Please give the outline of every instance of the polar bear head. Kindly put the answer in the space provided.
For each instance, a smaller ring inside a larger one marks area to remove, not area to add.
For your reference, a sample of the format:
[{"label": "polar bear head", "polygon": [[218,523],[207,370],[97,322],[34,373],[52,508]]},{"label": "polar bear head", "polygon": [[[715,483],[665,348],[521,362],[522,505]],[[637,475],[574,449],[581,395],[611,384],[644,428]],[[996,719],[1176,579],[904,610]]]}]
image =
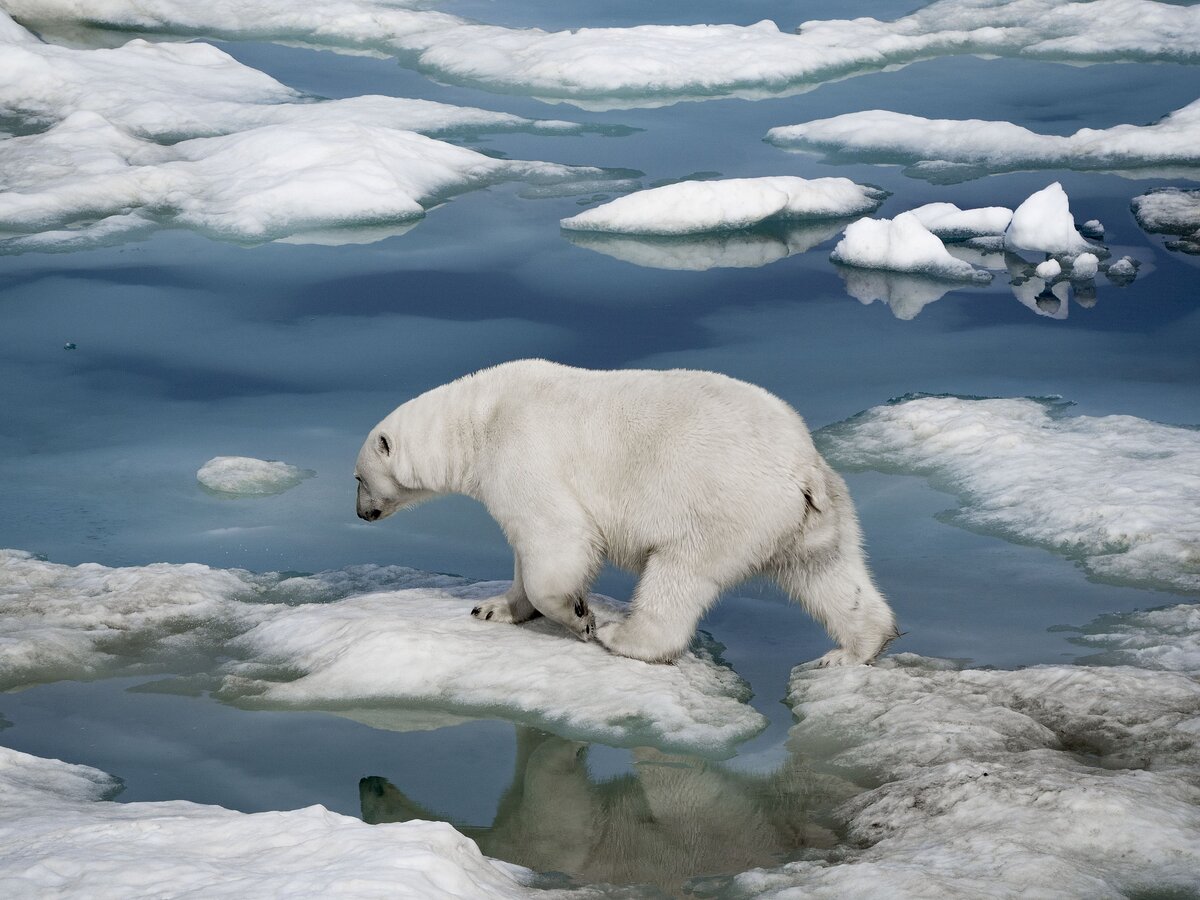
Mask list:
[{"label": "polar bear head", "polygon": [[433,496],[435,492],[424,489],[414,483],[412,466],[406,463],[395,435],[381,423],[368,436],[360,450],[355,469],[355,478],[358,483],[356,508],[358,516],[367,521],[374,521],[389,516],[400,509],[414,505]]}]

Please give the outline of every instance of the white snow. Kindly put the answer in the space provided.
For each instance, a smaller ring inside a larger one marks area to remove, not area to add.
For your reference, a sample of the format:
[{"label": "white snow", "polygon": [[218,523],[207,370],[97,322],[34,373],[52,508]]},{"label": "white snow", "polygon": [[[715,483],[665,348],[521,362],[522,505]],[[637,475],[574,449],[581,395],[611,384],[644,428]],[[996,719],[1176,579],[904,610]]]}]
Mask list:
[{"label": "white snow", "polygon": [[207,461],[196,473],[197,481],[211,490],[223,493],[251,496],[277,494],[292,488],[316,473],[280,461],[238,456],[218,456]]},{"label": "white snow", "polygon": [[969,238],[1003,234],[1012,219],[1013,211],[1004,207],[991,207],[963,210],[954,204],[946,202],[935,202],[910,210],[927,229],[943,240],[961,240]]},{"label": "white snow", "polygon": [[[360,567],[292,578],[191,565],[157,564],[116,569],[92,564],[60,566],[11,549],[0,553],[0,689],[46,681],[190,667],[225,676],[221,696],[248,705],[344,709],[368,706],[412,706],[503,715],[576,737],[603,739],[611,743],[656,743],[721,755],[762,728],[766,720],[744,702],[749,688],[733,671],[715,662],[713,649],[704,642],[672,666],[657,666],[611,655],[595,644],[583,644],[564,630],[544,620],[518,627],[482,622],[468,614],[480,599],[503,593],[506,583],[468,584],[461,579],[402,568]],[[594,596],[592,602],[599,618],[620,615],[613,601]],[[220,663],[235,652],[240,662]]]},{"label": "white snow", "polygon": [[963,504],[955,519],[966,526],[1002,532],[1019,540],[1045,545],[1079,560],[1093,575],[1184,590],[1200,589],[1200,430],[1164,425],[1131,416],[1068,416],[1062,403],[1030,399],[969,399],[929,396],[877,407],[822,431],[822,447],[837,464],[923,474],[959,496]]},{"label": "white snow", "polygon": [[1005,246],[1012,251],[1028,250],[1073,257],[1079,254],[1098,249],[1082,237],[1075,228],[1068,197],[1059,182],[1054,182],[1026,199],[1015,211],[1005,234]]},{"label": "white snow", "polygon": [[1036,266],[1035,270],[1037,277],[1047,281],[1051,281],[1058,277],[1062,271],[1060,263],[1055,259],[1051,258],[1042,262]]},{"label": "white snow", "polygon": [[882,110],[851,113],[768,130],[767,140],[783,148],[824,150],[855,154],[885,162],[914,162],[933,173],[959,166],[982,172],[1053,168],[1131,170],[1174,165],[1194,165],[1200,161],[1200,99],[1149,125],[1119,125],[1103,129],[1083,128],[1070,135],[1044,135],[1006,121],[932,119]]},{"label": "white snow", "polygon": [[966,896],[1117,897],[1156,892],[1190,894],[1200,887],[1200,683],[1193,676],[1124,668],[1041,666],[1018,671],[962,670],[947,661],[900,654],[873,666],[833,670],[794,670],[789,699],[801,720],[789,735],[789,750],[798,757],[821,760],[821,771],[873,788],[846,801],[837,812],[853,845],[838,854],[745,873],[733,879],[736,896],[798,896],[824,898],[873,895],[886,884],[888,897],[953,898]]},{"label": "white snow", "polygon": [[844,237],[834,248],[830,258],[839,263],[864,268],[910,273],[949,280],[985,283],[991,280],[990,274],[952,256],[940,239],[930,232],[913,213],[903,213],[891,220],[863,218],[846,227]]},{"label": "white snow", "polygon": [[[234,666],[219,695],[243,704],[316,708],[332,705],[410,702],[468,712],[502,712],[570,736],[585,736],[611,743],[653,743],[721,753],[760,730],[766,720],[743,702],[749,689],[733,671],[714,663],[711,649],[702,644],[671,666],[653,665],[613,656],[595,643],[582,644],[556,624],[543,619],[518,627],[483,622],[468,615],[474,604],[503,592],[505,583],[486,583],[437,591],[425,589],[352,597],[333,604],[302,606],[279,612],[238,638],[234,645],[254,661]],[[619,604],[594,595],[589,603],[600,621],[621,616]]]},{"label": "white snow", "polygon": [[421,821],[374,825],[315,806],[297,810],[249,814],[184,801],[120,803],[108,801],[120,782],[98,769],[37,757],[0,746],[0,895],[7,897],[90,897],[98,900],[192,896],[240,898],[258,896],[307,898],[315,896],[425,898],[528,898],[544,894],[524,886],[533,873],[483,856],[476,845],[447,824]]},{"label": "white snow", "polygon": [[424,215],[425,208],[452,195],[505,180],[565,181],[599,172],[545,163],[493,159],[467,149],[404,130],[342,122],[263,126],[242,132],[163,145],[127,133],[93,112],[75,112],[46,132],[0,141],[0,172],[5,172],[0,197],[0,230],[16,233],[62,231],[65,240],[102,229],[105,238],[157,224],[188,226],[229,240],[262,241],[320,228],[347,227],[413,220]]},{"label": "white snow", "polygon": [[1072,263],[1071,277],[1074,279],[1087,279],[1094,278],[1098,271],[1099,261],[1095,254],[1088,252],[1084,252],[1075,257]]},{"label": "white snow", "polygon": [[765,221],[845,217],[874,211],[886,196],[886,192],[842,178],[807,179],[790,176],[679,182],[630,194],[562,220],[559,225],[568,230],[650,235],[681,235],[749,228]]},{"label": "white snow", "polygon": [[338,0],[315,7],[276,0],[215,0],[201,5],[180,0],[6,0],[12,15],[38,24],[79,21],[181,33],[296,41],[359,52],[389,52],[439,80],[473,84],[493,90],[609,106],[635,106],[727,95],[762,97],[799,89],[805,84],[949,54],[986,53],[1088,61],[1120,59],[1191,61],[1200,56],[1200,9],[1146,0],[1097,0],[1088,3],[1057,0],[990,0],[970,4],[941,0],[891,22],[870,18],[804,22],[793,34],[766,20],[752,25],[648,25],[626,28],[582,28],[553,32],[486,25],[398,0]]},{"label": "white snow", "polygon": [[1132,199],[1131,205],[1139,225],[1148,232],[1180,235],[1180,239],[1166,242],[1169,248],[1191,253],[1200,253],[1200,190],[1168,187],[1151,190]]}]

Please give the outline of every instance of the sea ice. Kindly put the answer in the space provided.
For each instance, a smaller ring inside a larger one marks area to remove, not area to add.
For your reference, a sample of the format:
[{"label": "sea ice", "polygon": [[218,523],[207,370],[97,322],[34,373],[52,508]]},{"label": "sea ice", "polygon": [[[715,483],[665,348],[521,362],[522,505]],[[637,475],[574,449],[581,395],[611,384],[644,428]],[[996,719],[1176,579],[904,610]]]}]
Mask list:
[{"label": "sea ice", "polygon": [[1027,250],[1072,257],[1085,252],[1093,252],[1099,249],[1081,236],[1075,228],[1067,196],[1060,183],[1056,182],[1031,195],[1017,208],[1005,233],[1005,245],[1010,250]]},{"label": "sea ice", "polygon": [[820,431],[822,448],[836,464],[927,475],[962,499],[955,520],[966,526],[1001,532],[1022,541],[1041,544],[1077,559],[1092,575],[1186,591],[1200,590],[1200,430],[1169,426],[1130,416],[1069,416],[1066,403],[1031,399],[973,399],[924,395],[877,407]]},{"label": "sea ice", "polygon": [[963,210],[951,203],[935,202],[910,210],[930,232],[944,240],[957,240],[1003,234],[1012,219],[1013,211],[1004,207],[991,207]]},{"label": "sea ice", "polygon": [[1089,279],[1094,278],[1098,271],[1099,260],[1095,254],[1088,252],[1084,252],[1075,257],[1072,263],[1071,275],[1072,279]]},{"label": "sea ice", "polygon": [[234,495],[253,496],[277,494],[294,487],[307,478],[312,477],[316,473],[279,461],[237,456],[221,456],[208,460],[196,473],[197,480],[205,487],[213,491]]},{"label": "sea ice", "polygon": [[[425,208],[455,194],[506,180],[558,182],[599,175],[599,170],[544,163],[494,159],[464,148],[403,130],[343,122],[264,126],[236,133],[164,145],[131,135],[93,112],[76,112],[44,132],[0,141],[0,188],[0,230],[23,235],[56,230],[66,237],[101,230],[105,239],[157,225],[182,225],[230,240],[264,241],[314,229],[409,221],[423,216]],[[66,228],[81,219],[88,224]]]},{"label": "sea ice", "polygon": [[942,180],[958,166],[971,175],[1002,171],[1055,168],[1125,171],[1174,165],[1195,165],[1200,162],[1200,99],[1172,113],[1152,125],[1119,125],[1104,129],[1083,128],[1067,136],[1038,134],[1011,122],[995,121],[934,119],[880,110],[858,112],[770,129],[765,139],[785,149],[821,150],[854,155],[884,162],[919,163],[911,174],[928,174]]},{"label": "sea ice", "polygon": [[[554,624],[543,620],[518,627],[481,622],[468,614],[479,599],[504,593],[505,583],[470,584],[462,579],[397,567],[362,566],[298,577],[162,563],[139,567],[67,566],[42,561],[20,551],[0,551],[0,690],[54,680],[157,671],[201,671],[224,677],[221,697],[247,705],[335,709],[411,706],[503,715],[566,734],[621,743],[657,744],[721,754],[764,727],[765,718],[745,703],[749,688],[734,672],[717,662],[712,645],[703,642],[672,666],[657,666],[611,655],[595,644],[583,644]],[[620,616],[614,601],[593,597],[597,618]]]},{"label": "sea ice", "polygon": [[1200,253],[1200,189],[1186,189],[1167,187],[1152,190],[1134,198],[1131,205],[1139,225],[1148,232],[1177,235],[1179,239],[1167,241],[1168,248],[1194,254]]},{"label": "sea ice", "polygon": [[745,229],[767,221],[847,217],[874,211],[887,195],[884,191],[842,178],[807,179],[790,176],[679,182],[630,194],[562,220],[560,224],[564,229],[625,234],[672,236]]},{"label": "sea ice", "polygon": [[1060,275],[1062,271],[1060,263],[1055,259],[1051,258],[1042,262],[1036,266],[1035,270],[1037,277],[1047,281],[1052,281]]},{"label": "sea ice", "polygon": [[903,213],[891,220],[863,218],[846,227],[844,237],[835,247],[831,255],[834,261],[845,265],[915,274],[948,280],[986,283],[992,279],[990,274],[952,256],[940,239],[930,232],[914,213]]},{"label": "sea ice", "polygon": [[37,757],[0,746],[0,895],[7,897],[85,896],[102,900],[171,896],[304,898],[318,896],[424,898],[527,898],[547,896],[526,886],[533,872],[483,856],[476,844],[444,823],[418,821],[374,825],[315,806],[295,810],[250,814],[185,801],[116,803],[106,800],[119,789],[120,781],[94,768]]},{"label": "sea ice", "polygon": [[772,869],[751,870],[733,879],[733,895],[829,898],[873,894],[886,883],[888,896],[921,898],[974,896],[1121,897],[1133,894],[1191,894],[1200,887],[1200,684],[1190,675],[1125,668],[1042,666],[1016,671],[962,670],[950,662],[900,653],[872,667],[793,671],[790,700],[800,721],[789,734],[789,752],[821,762],[821,770],[872,788],[845,802],[838,811],[854,847]]},{"label": "sea ice", "polygon": [[1094,622],[1080,628],[1078,636],[1071,638],[1072,642],[1096,650],[1097,654],[1084,661],[1134,665],[1143,668],[1200,673],[1200,604],[1181,604],[1173,606],[1122,614],[1102,616]]},{"label": "sea ice", "polygon": [[647,25],[625,28],[583,28],[554,32],[487,25],[427,8],[409,0],[343,0],[317,8],[273,0],[217,0],[201,5],[178,0],[7,0],[6,7],[16,18],[42,26],[79,21],[125,28],[233,38],[276,39],[361,52],[388,52],[440,80],[585,104],[632,107],[719,96],[763,97],[798,90],[801,85],[949,54],[984,53],[1086,61],[1132,59],[1180,62],[1200,58],[1200,12],[1196,8],[1143,0],[1097,0],[1083,4],[1053,0],[988,0],[970,4],[941,0],[891,22],[870,18],[805,22],[790,34],[769,20],[750,25]]}]

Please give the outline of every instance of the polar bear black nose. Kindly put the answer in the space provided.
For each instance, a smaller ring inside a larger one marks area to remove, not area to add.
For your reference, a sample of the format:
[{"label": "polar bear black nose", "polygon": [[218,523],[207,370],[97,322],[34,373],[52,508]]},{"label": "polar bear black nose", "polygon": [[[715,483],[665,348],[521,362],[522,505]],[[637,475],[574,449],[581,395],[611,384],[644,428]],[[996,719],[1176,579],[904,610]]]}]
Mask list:
[{"label": "polar bear black nose", "polygon": [[379,519],[382,514],[382,510],[375,508],[377,509],[370,509],[359,512],[359,516],[366,521],[374,521]]}]

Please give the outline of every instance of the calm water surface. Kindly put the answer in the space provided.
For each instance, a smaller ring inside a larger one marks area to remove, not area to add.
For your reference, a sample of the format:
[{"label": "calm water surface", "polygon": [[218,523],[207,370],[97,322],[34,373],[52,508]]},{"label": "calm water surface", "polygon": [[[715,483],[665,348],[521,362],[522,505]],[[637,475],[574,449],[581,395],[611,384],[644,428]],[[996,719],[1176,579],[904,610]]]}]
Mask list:
[{"label": "calm water surface", "polygon": [[[260,570],[312,571],[366,562],[403,565],[485,579],[510,577],[510,555],[497,526],[470,500],[447,499],[370,527],[354,518],[352,464],[364,432],[405,398],[478,367],[529,355],[594,367],[701,367],[752,380],[788,399],[817,428],[911,391],[996,396],[1063,395],[1087,414],[1124,413],[1171,423],[1200,423],[1199,259],[1169,252],[1135,225],[1128,201],[1150,187],[1187,181],[1061,171],[1010,174],[943,186],[906,177],[901,170],[785,153],[760,141],[767,128],[870,107],[938,117],[1007,119],[1050,134],[1154,119],[1195,99],[1200,79],[1184,66],[1063,66],[1042,62],[946,58],[830,84],[786,99],[689,103],[653,110],[593,112],[434,84],[392,62],[262,44],[222,44],[228,52],[294,86],[330,97],[385,93],[640,129],[622,137],[493,135],[469,145],[507,156],[640,170],[642,186],[695,173],[842,175],[891,190],[884,217],[932,200],[1011,207],[1055,179],[1064,183],[1077,219],[1101,219],[1111,251],[1143,262],[1136,282],[1122,289],[1099,277],[1094,301],[1033,310],[1016,299],[1003,272],[986,288],[955,289],[906,318],[852,298],[827,255],[837,235],[767,267],[680,271],[641,267],[564,239],[556,223],[596,197],[530,198],[520,184],[467,194],[433,211],[410,232],[368,244],[233,246],[175,230],[122,246],[81,252],[0,257],[0,543],[66,563],[200,562]],[[583,881],[654,884],[672,894],[695,875],[721,875],[822,850],[840,839],[830,810],[843,795],[785,743],[792,715],[782,703],[789,668],[828,649],[823,633],[770,588],[750,584],[717,606],[702,626],[726,647],[725,659],[750,682],[771,726],[725,762],[581,744],[501,721],[469,720],[430,730],[390,731],[332,714],[233,710],[208,696],[203,682],[165,683],[149,677],[39,686],[0,698],[5,745],[99,767],[125,778],[123,800],[188,799],[250,811],[319,804],[375,822],[434,817],[454,822],[490,854]],[[1081,654],[1054,626],[1173,601],[1168,594],[1088,582],[1068,559],[959,529],[934,518],[956,502],[918,479],[869,473],[850,475],[877,577],[908,632],[897,649],[1005,666],[1069,660]],[[290,492],[263,500],[223,500],[200,491],[193,473],[216,454],[281,458],[319,473]],[[471,3],[448,8],[492,22],[550,27],[636,23],[641,4]],[[783,28],[816,16],[866,14],[866,5],[754,3],[729,11],[716,3],[669,4],[659,22],[777,20]],[[630,578],[605,571],[598,589],[625,597]],[[869,14],[899,16],[915,4],[891,2]]]}]

